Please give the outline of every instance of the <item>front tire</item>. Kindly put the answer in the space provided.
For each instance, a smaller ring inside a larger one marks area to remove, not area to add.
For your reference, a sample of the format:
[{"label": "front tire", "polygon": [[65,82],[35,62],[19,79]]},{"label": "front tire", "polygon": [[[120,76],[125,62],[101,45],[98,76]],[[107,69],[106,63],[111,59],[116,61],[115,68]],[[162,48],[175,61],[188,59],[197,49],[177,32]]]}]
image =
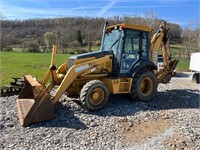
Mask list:
[{"label": "front tire", "polygon": [[150,99],[154,98],[157,93],[157,87],[158,85],[157,80],[154,74],[150,72],[147,72],[143,73],[140,74],[139,72],[135,77],[134,76],[132,88],[130,94],[130,96],[132,99],[139,98],[139,100],[146,102],[152,100]]},{"label": "front tire", "polygon": [[98,80],[92,80],[85,84],[82,89],[80,95],[80,99],[83,106],[85,108],[88,110],[98,110],[102,108],[106,103],[108,99],[109,93],[107,89],[107,88],[104,83]]}]

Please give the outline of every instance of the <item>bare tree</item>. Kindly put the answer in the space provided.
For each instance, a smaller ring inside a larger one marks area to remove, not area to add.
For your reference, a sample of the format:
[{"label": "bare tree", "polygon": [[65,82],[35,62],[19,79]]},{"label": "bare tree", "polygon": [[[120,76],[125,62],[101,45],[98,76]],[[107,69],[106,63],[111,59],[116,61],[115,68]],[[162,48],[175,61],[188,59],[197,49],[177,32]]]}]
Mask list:
[{"label": "bare tree", "polygon": [[50,51],[51,51],[52,45],[56,44],[57,42],[57,40],[55,39],[57,39],[55,34],[52,32],[46,32],[44,35],[45,42],[49,50]]},{"label": "bare tree", "polygon": [[0,14],[0,20],[6,20],[6,18],[5,13],[4,15],[1,11]]},{"label": "bare tree", "polygon": [[194,36],[194,40],[196,44],[196,51],[200,51],[200,23],[198,20],[195,24]]},{"label": "bare tree", "polygon": [[153,10],[150,10],[146,12],[144,16],[145,21],[145,25],[149,26],[150,27],[155,28],[157,26],[157,22],[159,17],[157,12]]},{"label": "bare tree", "polygon": [[199,22],[191,21],[190,21],[184,29],[183,32],[183,37],[184,43],[186,47],[187,51],[187,57],[190,58],[190,54],[193,52],[195,52],[199,51],[200,43],[200,27]]},{"label": "bare tree", "polygon": [[55,18],[54,20],[55,32],[57,36],[57,40],[59,47],[64,55],[65,52],[66,54],[66,47],[67,43],[65,39],[66,39],[65,36],[65,32],[63,26],[63,25],[65,21],[64,17],[63,19],[59,18]]},{"label": "bare tree", "polygon": [[179,43],[181,38],[182,29],[180,25],[174,23],[170,23],[170,32],[171,30],[170,35],[170,41],[174,43]]}]

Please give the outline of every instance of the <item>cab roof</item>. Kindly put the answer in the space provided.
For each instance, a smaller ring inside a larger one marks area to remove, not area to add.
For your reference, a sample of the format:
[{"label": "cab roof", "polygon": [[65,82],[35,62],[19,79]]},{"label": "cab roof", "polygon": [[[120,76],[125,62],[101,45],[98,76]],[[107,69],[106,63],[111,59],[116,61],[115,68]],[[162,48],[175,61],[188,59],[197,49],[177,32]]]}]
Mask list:
[{"label": "cab roof", "polygon": [[125,28],[137,30],[150,32],[154,29],[147,26],[133,24],[129,24],[121,23],[122,24],[118,24],[110,26],[107,27],[107,30],[111,30],[117,27],[117,28],[122,27],[120,28]]}]

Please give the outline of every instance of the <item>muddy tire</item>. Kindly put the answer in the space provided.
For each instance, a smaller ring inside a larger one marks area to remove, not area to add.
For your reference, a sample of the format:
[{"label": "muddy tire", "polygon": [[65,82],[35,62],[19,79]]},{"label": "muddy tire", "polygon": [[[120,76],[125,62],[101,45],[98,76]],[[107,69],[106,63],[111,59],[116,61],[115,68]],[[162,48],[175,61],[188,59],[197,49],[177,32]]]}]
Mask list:
[{"label": "muddy tire", "polygon": [[134,77],[132,87],[130,94],[129,94],[132,99],[137,99],[137,98],[142,101],[146,102],[152,100],[150,99],[154,98],[157,93],[157,87],[158,85],[157,80],[154,74],[150,72],[143,72],[145,73],[140,72]]},{"label": "muddy tire", "polygon": [[80,99],[82,104],[85,109],[90,110],[98,110],[102,108],[106,103],[108,99],[109,93],[107,89],[107,88],[104,83],[98,80],[92,80],[85,84],[82,89],[80,95]]}]

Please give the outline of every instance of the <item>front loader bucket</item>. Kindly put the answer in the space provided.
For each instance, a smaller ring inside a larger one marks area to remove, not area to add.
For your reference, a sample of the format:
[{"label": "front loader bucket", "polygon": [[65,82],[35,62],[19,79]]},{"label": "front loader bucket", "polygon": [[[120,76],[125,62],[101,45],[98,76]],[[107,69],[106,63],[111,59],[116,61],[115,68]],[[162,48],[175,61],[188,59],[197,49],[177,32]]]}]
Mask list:
[{"label": "front loader bucket", "polygon": [[20,93],[17,100],[17,104],[19,119],[20,124],[24,126],[24,125],[28,125],[32,123],[48,120],[53,119],[54,117],[54,106],[52,102],[51,101],[50,95],[49,93],[43,85],[42,85],[31,76],[29,75],[25,75],[24,78],[25,82],[25,86],[21,92]]}]

